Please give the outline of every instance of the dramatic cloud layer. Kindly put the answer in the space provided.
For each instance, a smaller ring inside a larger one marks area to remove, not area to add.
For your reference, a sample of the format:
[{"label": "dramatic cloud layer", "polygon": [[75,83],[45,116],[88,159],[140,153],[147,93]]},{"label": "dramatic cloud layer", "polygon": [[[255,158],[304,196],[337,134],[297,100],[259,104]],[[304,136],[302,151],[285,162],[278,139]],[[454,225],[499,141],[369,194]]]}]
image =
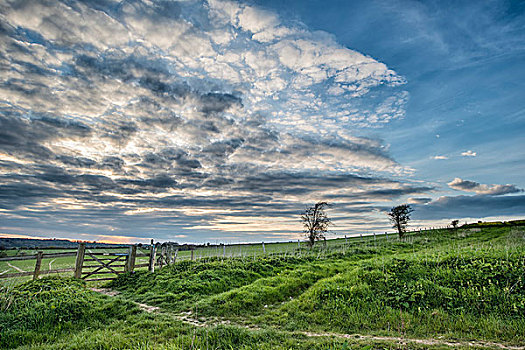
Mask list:
[{"label": "dramatic cloud layer", "polygon": [[[404,200],[429,208],[444,201],[430,198],[440,185],[413,179],[414,169],[398,163],[376,131],[403,120],[408,97],[405,78],[376,59],[340,44],[332,34],[311,29],[299,21],[283,20],[276,12],[241,2],[208,0],[168,1],[0,1],[0,233],[121,240],[154,238],[191,241],[224,240],[248,241],[297,237],[301,230],[299,212],[319,199],[336,202],[332,214],[338,232],[386,227],[385,209]],[[491,195],[518,192],[512,185],[481,185],[460,180],[453,188]],[[453,151],[437,150],[424,156],[430,162],[430,154],[457,154],[471,145]],[[463,156],[476,157],[476,152],[466,151]]]},{"label": "dramatic cloud layer", "polygon": [[[376,59],[341,46],[329,33],[309,31],[302,23],[283,23],[276,14],[260,8],[226,1],[143,2],[139,1],[111,2],[6,1],[1,4],[1,33],[0,128],[2,229],[7,232],[25,232],[35,230],[104,234],[112,230],[125,236],[151,230],[168,239],[183,228],[203,232],[211,230],[246,232],[274,231],[278,234],[300,231],[296,216],[305,204],[323,198],[372,198],[384,200],[430,189],[391,178],[411,171],[394,161],[380,140],[354,135],[357,127],[375,127],[403,116],[407,93],[399,88],[405,80]],[[372,203],[357,203],[361,212],[376,210]],[[353,203],[341,204],[342,212]]]}]

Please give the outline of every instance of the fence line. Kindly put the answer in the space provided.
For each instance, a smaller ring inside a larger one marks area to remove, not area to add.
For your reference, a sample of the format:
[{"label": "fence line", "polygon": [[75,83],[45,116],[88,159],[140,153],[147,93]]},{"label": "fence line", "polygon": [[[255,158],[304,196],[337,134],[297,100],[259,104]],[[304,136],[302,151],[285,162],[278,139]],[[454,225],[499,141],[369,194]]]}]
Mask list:
[{"label": "fence line", "polygon": [[[80,243],[76,252],[64,252],[46,253],[39,251],[34,255],[17,256],[0,258],[0,262],[5,261],[14,261],[35,260],[34,271],[29,271],[0,274],[0,279],[30,276],[35,280],[44,275],[58,273],[73,272],[74,277],[88,281],[99,281],[116,279],[119,274],[136,271],[134,269],[147,267],[148,271],[154,272],[155,268],[170,265],[184,258],[179,253],[179,246],[174,243],[155,243],[152,238],[148,254],[137,252],[137,245],[130,245],[127,252],[123,253],[111,252],[97,252],[96,249],[109,249],[104,247],[86,249],[86,243]],[[345,253],[351,239],[355,242],[359,242],[376,245],[379,241],[386,242],[390,241],[389,237],[398,233],[388,233],[383,234],[369,233],[339,238],[342,242],[329,243],[325,240],[321,249],[311,251],[319,257],[329,250],[335,251],[340,248]],[[304,246],[305,242],[297,241],[297,248],[291,248],[295,241],[283,242],[250,244],[243,245],[246,247],[256,247],[253,251],[254,260],[256,255],[286,256],[290,255],[301,256],[305,250]],[[215,248],[210,246],[202,248],[214,250],[215,254],[207,252],[196,254],[194,246],[190,246],[189,259],[194,260],[214,257],[224,259],[236,256],[243,258],[251,255],[250,249],[244,249],[242,244],[229,245],[229,251],[227,255],[225,244],[216,244]],[[49,270],[41,270],[42,259],[68,257],[75,256],[75,267]],[[413,243],[414,234],[425,234],[429,231],[433,231],[437,228],[429,228],[405,232],[405,242]],[[282,244],[287,242],[291,246],[285,246],[279,251],[275,251],[271,248],[273,244]],[[147,263],[137,263],[136,258],[145,258],[149,258]],[[450,228],[441,228],[445,230],[450,230]],[[218,249],[222,245],[222,252]],[[97,277],[97,275],[104,275],[104,277]]]}]

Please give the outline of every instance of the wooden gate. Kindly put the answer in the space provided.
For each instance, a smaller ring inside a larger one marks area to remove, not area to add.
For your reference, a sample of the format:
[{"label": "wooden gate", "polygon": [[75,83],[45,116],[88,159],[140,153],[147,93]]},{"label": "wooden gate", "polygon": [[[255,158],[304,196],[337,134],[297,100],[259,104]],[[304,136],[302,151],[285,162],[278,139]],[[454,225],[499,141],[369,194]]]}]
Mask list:
[{"label": "wooden gate", "polygon": [[[135,267],[136,251],[136,245],[131,246],[128,253],[109,253],[86,251],[85,244],[81,243],[78,250],[75,267],[75,277],[83,279],[87,281],[95,281],[112,280],[116,278],[119,274],[127,272],[133,272]],[[110,277],[94,278],[95,276],[109,274],[114,275]]]}]

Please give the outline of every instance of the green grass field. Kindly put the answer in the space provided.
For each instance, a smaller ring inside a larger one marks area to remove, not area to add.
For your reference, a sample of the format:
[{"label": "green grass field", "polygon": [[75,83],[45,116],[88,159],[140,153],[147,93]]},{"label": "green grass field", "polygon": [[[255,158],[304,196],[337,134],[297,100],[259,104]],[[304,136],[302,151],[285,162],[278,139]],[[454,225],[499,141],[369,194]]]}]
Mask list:
[{"label": "green grass field", "polygon": [[233,258],[224,258],[216,247],[203,248],[197,261],[182,260],[153,273],[142,271],[123,275],[105,286],[120,294],[108,296],[89,290],[84,282],[68,278],[47,278],[18,285],[3,285],[0,295],[0,347],[11,349],[332,349],[428,349],[525,347],[525,231],[521,228],[496,228],[433,231],[413,234],[402,240],[382,236],[329,241],[326,247],[320,244],[310,250],[293,243],[266,245],[266,255],[260,246],[230,247]]}]

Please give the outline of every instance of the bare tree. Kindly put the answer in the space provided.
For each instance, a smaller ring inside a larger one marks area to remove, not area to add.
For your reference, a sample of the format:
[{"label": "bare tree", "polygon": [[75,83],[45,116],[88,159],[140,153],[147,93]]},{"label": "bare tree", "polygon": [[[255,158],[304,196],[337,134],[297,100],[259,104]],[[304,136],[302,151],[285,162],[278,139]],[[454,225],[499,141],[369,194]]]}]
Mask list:
[{"label": "bare tree", "polygon": [[325,239],[325,234],[328,230],[328,228],[332,223],[331,219],[326,215],[325,208],[332,206],[329,203],[320,201],[312,207],[307,208],[301,216],[303,222],[305,237],[306,235],[308,239],[308,243],[309,247],[313,246],[317,240],[321,239]]},{"label": "bare tree", "polygon": [[388,214],[390,220],[393,225],[393,228],[396,228],[398,231],[399,237],[402,238],[406,230],[406,227],[410,218],[410,214],[414,210],[407,204],[404,204],[393,207]]}]

